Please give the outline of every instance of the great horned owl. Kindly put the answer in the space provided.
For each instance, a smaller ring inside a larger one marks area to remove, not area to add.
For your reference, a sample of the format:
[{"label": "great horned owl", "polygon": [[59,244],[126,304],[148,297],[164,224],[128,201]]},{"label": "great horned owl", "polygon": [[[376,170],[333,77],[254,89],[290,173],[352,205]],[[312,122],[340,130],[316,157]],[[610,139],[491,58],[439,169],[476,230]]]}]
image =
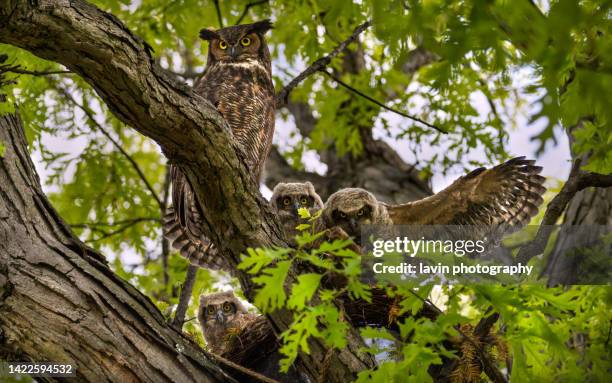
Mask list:
[{"label": "great horned owl", "polygon": [[232,291],[227,291],[200,296],[200,304],[198,312],[198,319],[200,323],[205,340],[211,352],[218,354],[223,354],[228,344],[231,337],[236,335],[248,324],[256,319],[258,315],[249,313]]},{"label": "great horned owl", "polygon": [[[260,181],[263,165],[269,154],[274,130],[275,96],[271,73],[271,64],[270,55],[264,35],[272,26],[268,19],[260,22],[229,27],[216,30],[204,29],[200,31],[200,37],[209,42],[208,59],[204,73],[195,86],[195,92],[202,96],[215,106],[230,126],[233,138],[238,145],[255,180]],[[173,247],[194,264],[211,269],[229,269],[225,261],[216,251],[208,251],[209,242],[202,232],[202,211],[185,176],[177,166],[171,166],[172,192],[172,206],[164,217],[164,226],[166,235],[173,243]]]},{"label": "great horned owl", "polygon": [[380,202],[370,193],[362,189],[342,189],[329,197],[322,215],[326,228],[340,226],[348,234],[358,240],[361,233],[360,227],[364,224],[383,225],[387,224],[402,225],[456,225],[521,227],[529,222],[530,218],[536,215],[543,200],[541,196],[547,189],[541,185],[545,179],[539,174],[543,168],[534,165],[534,161],[518,157],[489,169],[482,167],[474,170],[458,179],[445,189],[434,195],[417,201],[396,205],[391,205]]},{"label": "great horned owl", "polygon": [[362,225],[390,225],[393,223],[390,218],[385,205],[379,202],[373,194],[363,189],[357,188],[346,188],[333,193],[326,202],[321,218],[325,228],[330,228],[337,227],[341,229],[349,236],[359,243],[361,235],[361,229]]},{"label": "great horned owl", "polygon": [[298,213],[298,209],[305,208],[312,214],[323,208],[323,203],[320,197],[316,192],[313,185],[309,181],[304,183],[279,183],[274,188],[270,203],[273,209],[277,214],[283,226],[285,236],[290,246],[296,246],[295,237],[298,233],[297,226],[302,223],[306,223],[300,217]]}]

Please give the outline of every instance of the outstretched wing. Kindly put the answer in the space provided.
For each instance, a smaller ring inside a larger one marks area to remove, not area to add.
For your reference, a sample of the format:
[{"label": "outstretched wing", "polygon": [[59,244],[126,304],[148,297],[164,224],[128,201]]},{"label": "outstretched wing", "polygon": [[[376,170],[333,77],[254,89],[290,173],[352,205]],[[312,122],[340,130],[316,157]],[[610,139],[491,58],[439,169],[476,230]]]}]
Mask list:
[{"label": "outstretched wing", "polygon": [[543,168],[533,165],[535,161],[527,160],[523,157],[518,157],[489,169],[479,168],[458,179],[447,188],[436,194],[421,200],[401,205],[387,206],[390,217],[395,225],[464,225],[491,226],[503,224],[510,226],[522,226],[529,222],[530,218],[537,214],[538,208],[543,201],[541,196],[547,189],[541,185],[545,179],[539,174]]},{"label": "outstretched wing", "polygon": [[183,173],[176,166],[171,166],[172,196],[172,206],[168,208],[163,218],[164,234],[172,243],[172,247],[179,251],[182,256],[186,258],[193,264],[204,268],[216,270],[230,270],[229,265],[201,230],[202,224],[202,217],[192,190]]}]

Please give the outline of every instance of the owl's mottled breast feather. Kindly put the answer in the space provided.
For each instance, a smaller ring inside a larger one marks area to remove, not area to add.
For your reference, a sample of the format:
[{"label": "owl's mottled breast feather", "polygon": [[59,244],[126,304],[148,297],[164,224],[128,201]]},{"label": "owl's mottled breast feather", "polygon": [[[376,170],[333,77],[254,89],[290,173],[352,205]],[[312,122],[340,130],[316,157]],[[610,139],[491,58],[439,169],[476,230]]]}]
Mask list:
[{"label": "owl's mottled breast feather", "polygon": [[255,61],[251,62],[238,62],[234,63],[218,62],[208,68],[194,90],[211,102],[227,121],[238,144],[242,147],[249,166],[259,176],[263,163],[262,159],[266,159],[270,148],[274,125],[274,89],[270,73],[260,62]]}]

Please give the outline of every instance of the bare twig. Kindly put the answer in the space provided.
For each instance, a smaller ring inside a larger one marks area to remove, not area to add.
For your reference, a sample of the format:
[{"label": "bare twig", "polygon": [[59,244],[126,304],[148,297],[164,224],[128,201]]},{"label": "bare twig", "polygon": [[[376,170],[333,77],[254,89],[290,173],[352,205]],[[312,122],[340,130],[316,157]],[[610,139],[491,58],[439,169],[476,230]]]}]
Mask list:
[{"label": "bare twig", "polygon": [[145,222],[142,220],[134,220],[128,223],[127,223],[118,229],[110,232],[106,232],[96,227],[91,227],[92,231],[97,231],[95,232],[103,233],[103,235],[97,238],[90,240],[86,241],[86,243],[94,243],[121,233],[141,222]]},{"label": "bare twig", "polygon": [[259,0],[261,1],[256,1],[249,3],[246,4],[241,15],[240,16],[236,21],[234,25],[239,25],[247,15],[251,7],[257,6],[263,4],[268,3],[269,0]]},{"label": "bare twig", "polygon": [[368,20],[357,27],[349,37],[338,45],[332,52],[325,56],[318,59],[312,64],[292,80],[277,94],[276,101],[277,109],[287,104],[289,95],[292,90],[304,80],[311,75],[327,66],[331,61],[334,58],[347,48],[349,44],[356,40],[361,33],[371,26],[371,21]]},{"label": "bare twig", "polygon": [[218,20],[219,27],[222,28],[224,27],[222,15],[220,7],[219,0],[213,0],[215,7]]},{"label": "bare twig", "polygon": [[323,67],[320,71],[328,76],[340,85],[344,87],[354,93],[379,106],[386,110],[420,123],[436,130],[441,133],[446,134],[448,133],[442,129],[419,118],[400,111],[387,106],[383,103],[378,101],[344,82],[334,75],[326,70]]},{"label": "bare twig", "polygon": [[549,204],[534,240],[522,247],[516,257],[518,263],[527,263],[530,259],[539,254],[544,250],[555,225],[570,201],[578,192],[588,187],[608,187],[612,186],[612,174],[605,175],[597,173],[581,171],[582,159],[576,159],[573,163],[568,179],[560,191],[552,200]]},{"label": "bare twig", "polygon": [[61,70],[49,71],[33,71],[29,70],[21,69],[19,65],[15,65],[13,66],[4,66],[0,69],[0,73],[6,73],[8,72],[18,74],[23,74],[37,76],[43,76],[63,74],[75,74],[70,71]]},{"label": "bare twig", "polygon": [[71,102],[85,113],[88,117],[100,131],[105,136],[106,136],[120,153],[125,156],[147,188],[161,209],[163,205],[161,200],[152,186],[146,178],[143,172],[135,161],[110,134],[95,118],[94,113],[88,108],[78,103],[70,93],[66,89],[58,88],[58,91]]},{"label": "bare twig", "polygon": [[104,227],[108,227],[121,226],[126,224],[142,222],[147,221],[152,221],[159,222],[159,218],[151,217],[141,217],[139,218],[135,218],[117,221],[112,223],[104,222],[89,222],[73,224],[70,224],[71,227],[76,228],[85,228]]},{"label": "bare twig", "polygon": [[185,321],[185,316],[192,293],[195,280],[197,273],[199,267],[194,265],[190,264],[187,270],[186,276],[184,281],[175,315],[172,322],[172,326],[182,331],[182,327]]},{"label": "bare twig", "polygon": [[278,381],[270,378],[254,371],[231,361],[217,354],[215,354],[209,351],[206,351],[210,356],[223,364],[236,370],[244,374],[252,377],[262,382],[267,383],[281,383]]}]

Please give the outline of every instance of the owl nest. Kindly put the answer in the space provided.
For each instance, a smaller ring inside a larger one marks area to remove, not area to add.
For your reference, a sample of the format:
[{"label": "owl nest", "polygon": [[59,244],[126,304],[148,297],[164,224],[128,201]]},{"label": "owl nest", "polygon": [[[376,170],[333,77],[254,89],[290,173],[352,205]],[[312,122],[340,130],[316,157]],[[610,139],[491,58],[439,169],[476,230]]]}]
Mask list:
[{"label": "owl nest", "polygon": [[268,322],[266,317],[262,315],[255,318],[254,320],[243,327],[240,332],[228,339],[228,343],[222,356],[245,367],[249,367],[257,364],[278,349],[278,342]]},{"label": "owl nest", "polygon": [[[279,344],[265,316],[259,316],[228,340],[228,344],[222,356],[246,367],[255,365],[277,351]],[[368,326],[373,327],[385,327],[393,331],[398,329],[397,322],[412,315],[406,313],[400,314],[398,299],[389,297],[384,289],[373,288],[371,302],[360,300],[351,300],[346,296],[341,297],[338,302],[353,326],[358,327]],[[438,316],[438,312],[430,305],[426,303],[416,316],[434,319]]]}]

